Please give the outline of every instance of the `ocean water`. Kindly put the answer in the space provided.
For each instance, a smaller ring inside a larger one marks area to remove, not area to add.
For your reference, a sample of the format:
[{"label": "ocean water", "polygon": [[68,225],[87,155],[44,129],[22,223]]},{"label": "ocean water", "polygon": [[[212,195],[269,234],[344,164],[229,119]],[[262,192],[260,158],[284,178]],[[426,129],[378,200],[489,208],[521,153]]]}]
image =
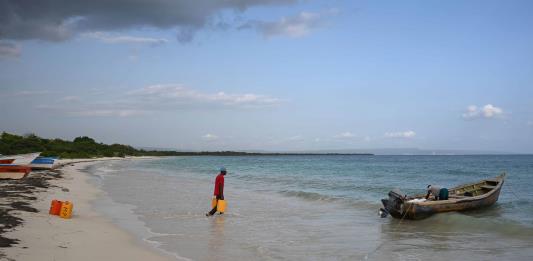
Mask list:
[{"label": "ocean water", "polygon": [[[470,260],[533,260],[533,156],[256,156],[239,157],[176,157],[99,163],[89,169],[95,183],[107,193],[95,205],[118,224],[148,244],[180,260]],[[493,207],[469,212],[439,214],[421,221],[399,220],[377,217],[380,201],[392,188],[400,188],[405,194],[422,193],[429,183],[448,187],[496,176],[506,171],[507,177],[498,201]],[[229,169],[225,179],[225,192],[228,208],[224,215],[204,217],[210,206],[215,176],[220,165]]]}]

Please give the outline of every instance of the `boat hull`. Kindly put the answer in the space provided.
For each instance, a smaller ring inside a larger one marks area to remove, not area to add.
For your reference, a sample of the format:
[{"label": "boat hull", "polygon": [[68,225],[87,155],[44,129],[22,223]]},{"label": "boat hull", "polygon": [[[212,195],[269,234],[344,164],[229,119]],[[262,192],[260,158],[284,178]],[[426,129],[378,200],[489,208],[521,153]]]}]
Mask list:
[{"label": "boat hull", "polygon": [[0,179],[21,179],[31,172],[31,168],[30,167],[14,165],[0,165]]},{"label": "boat hull", "polygon": [[50,157],[38,157],[34,159],[29,166],[33,169],[52,169],[55,167],[55,163],[57,159],[58,158]]},{"label": "boat hull", "polygon": [[33,163],[28,166],[35,170],[47,170],[55,168],[55,165],[53,164],[39,164]]},{"label": "boat hull", "polygon": [[479,209],[493,205],[499,199],[500,189],[498,191],[485,198],[476,200],[464,200],[461,202],[453,202],[447,203],[431,206],[427,206],[414,203],[405,203],[404,208],[405,209],[404,214],[406,218],[415,220],[419,219],[423,219],[438,213],[457,211],[463,211]]},{"label": "boat hull", "polygon": [[[456,211],[467,211],[487,207],[492,205],[498,200],[505,175],[492,179],[484,180],[477,183],[464,185],[450,189],[450,199],[446,200],[436,201],[412,202],[407,198],[389,191],[389,198],[381,200],[385,209],[392,217],[402,219],[410,219],[415,220],[427,218],[437,213]],[[477,194],[469,197],[462,195],[470,190]],[[414,198],[421,198],[420,194]]]},{"label": "boat hull", "polygon": [[0,172],[0,179],[21,179],[27,176],[27,173],[21,172]]},{"label": "boat hull", "polygon": [[30,153],[26,154],[16,155],[11,156],[14,158],[14,162],[12,162],[12,164],[21,165],[28,165],[36,158],[41,154],[39,153]]}]

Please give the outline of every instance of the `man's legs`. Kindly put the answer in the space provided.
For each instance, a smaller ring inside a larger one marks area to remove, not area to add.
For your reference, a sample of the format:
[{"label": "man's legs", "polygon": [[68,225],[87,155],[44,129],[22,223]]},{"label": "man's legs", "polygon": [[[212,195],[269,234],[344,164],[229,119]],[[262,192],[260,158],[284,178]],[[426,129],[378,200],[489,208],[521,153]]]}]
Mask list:
[{"label": "man's legs", "polygon": [[217,210],[218,200],[217,201],[217,205],[213,206],[215,207],[207,214],[210,216],[215,214]]},{"label": "man's legs", "polygon": [[212,210],[205,215],[207,216],[211,216],[215,214],[217,210],[218,200],[221,198],[218,196],[216,196],[216,203]]}]

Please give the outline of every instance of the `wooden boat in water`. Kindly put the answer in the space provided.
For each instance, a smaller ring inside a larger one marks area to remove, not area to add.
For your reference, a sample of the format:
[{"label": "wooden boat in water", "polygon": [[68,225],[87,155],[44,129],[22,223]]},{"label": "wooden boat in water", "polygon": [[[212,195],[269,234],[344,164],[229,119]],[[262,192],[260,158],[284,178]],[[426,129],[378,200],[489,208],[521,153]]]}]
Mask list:
[{"label": "wooden boat in water", "polygon": [[26,166],[15,165],[11,164],[0,164],[0,179],[20,179],[24,178],[27,174],[31,172],[31,168]]},{"label": "wooden boat in water", "polygon": [[389,214],[395,218],[402,219],[423,219],[437,213],[455,211],[466,211],[486,207],[494,204],[498,199],[506,174],[505,173],[494,178],[482,180],[476,183],[467,184],[458,186],[449,190],[449,196],[448,200],[425,200],[425,195],[417,195],[413,197],[409,197],[402,195],[394,191],[390,191],[388,195],[389,199],[381,199],[385,209],[380,210]]}]

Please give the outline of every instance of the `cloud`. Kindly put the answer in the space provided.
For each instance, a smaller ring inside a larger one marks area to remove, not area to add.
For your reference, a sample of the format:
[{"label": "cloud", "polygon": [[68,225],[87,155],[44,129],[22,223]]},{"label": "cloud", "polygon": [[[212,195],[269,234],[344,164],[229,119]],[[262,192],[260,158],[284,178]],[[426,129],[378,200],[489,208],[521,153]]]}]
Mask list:
[{"label": "cloud", "polygon": [[187,88],[181,85],[169,84],[171,85],[154,85],[130,92],[130,95],[138,96],[151,103],[155,103],[171,105],[171,104],[184,106],[188,104],[205,104],[225,106],[252,107],[260,107],[276,105],[282,102],[278,99],[267,96],[254,94],[228,94],[224,92],[210,93],[201,92]]},{"label": "cloud", "polygon": [[17,45],[13,43],[2,41],[0,41],[0,58],[15,57],[19,57],[21,52],[20,47]]},{"label": "cloud", "polygon": [[[57,100],[54,104],[46,104],[35,107],[36,109],[50,111],[56,113],[63,113],[70,116],[85,117],[126,117],[147,115],[156,112],[166,111],[187,110],[200,108],[206,110],[217,110],[221,108],[243,109],[247,109],[251,108],[255,109],[277,105],[281,102],[279,99],[261,95],[251,94],[227,94],[223,92],[213,93],[206,93],[198,91],[178,85],[153,85],[136,90],[124,93],[106,93],[104,98],[101,93],[83,96],[83,100],[78,96],[66,96]],[[18,95],[29,95],[35,93],[27,91]]]},{"label": "cloud", "polygon": [[127,117],[144,115],[145,113],[144,111],[140,110],[134,110],[112,109],[95,109],[91,110],[89,109],[85,110],[81,109],[83,110],[76,110],[68,112],[68,115],[72,116],[89,117]]},{"label": "cloud", "polygon": [[66,96],[62,98],[61,101],[70,102],[77,102],[81,101],[81,98],[77,96]]},{"label": "cloud", "polygon": [[299,142],[304,140],[304,137],[300,135],[297,135],[295,136],[290,137],[289,136],[288,141],[292,141]]},{"label": "cloud", "polygon": [[339,12],[335,9],[329,10],[331,11],[320,13],[306,12],[302,12],[294,16],[284,17],[277,21],[268,22],[262,21],[250,21],[238,28],[241,29],[246,29],[251,28],[256,30],[266,37],[269,38],[276,36],[285,36],[293,38],[297,38],[305,36],[309,34],[314,30],[323,26],[324,25],[323,18],[330,16],[335,15]]},{"label": "cloud", "polygon": [[38,5],[31,1],[0,1],[0,39],[21,40],[36,39],[48,41],[64,41],[81,32],[107,31],[124,30],[139,28],[173,29],[177,31],[177,39],[184,42],[189,41],[193,38],[195,32],[209,24],[215,14],[228,10],[241,12],[249,8],[258,6],[292,4],[297,0],[205,0],[201,1],[179,0],[172,1],[168,0],[155,1],[151,0],[117,0],[113,1],[99,0],[88,1],[82,0],[59,1],[55,0],[40,0]]},{"label": "cloud", "polygon": [[351,139],[356,137],[353,133],[349,132],[344,132],[334,136],[335,138],[346,139]]},{"label": "cloud", "polygon": [[409,130],[410,131],[396,132],[386,132],[384,136],[388,138],[412,138],[416,136],[416,132]]},{"label": "cloud", "polygon": [[207,141],[211,141],[218,140],[219,137],[216,135],[208,133],[208,134],[202,136],[202,140],[203,139]]},{"label": "cloud", "polygon": [[490,104],[486,104],[482,109],[482,113],[485,118],[490,118],[498,116],[502,114],[503,112],[503,110]]},{"label": "cloud", "polygon": [[471,105],[467,107],[467,111],[461,115],[465,119],[485,118],[489,119],[498,117],[502,115],[504,110],[500,108],[492,105],[493,104],[488,104],[480,108],[475,105]]},{"label": "cloud", "polygon": [[0,97],[17,97],[36,96],[47,95],[52,94],[52,92],[47,90],[23,90],[19,91],[12,92],[8,91],[4,91],[0,92]]},{"label": "cloud", "polygon": [[164,44],[168,42],[168,40],[163,38],[155,38],[139,37],[124,35],[120,35],[112,34],[101,32],[91,32],[83,34],[83,36],[90,38],[96,39],[102,42],[110,44],[138,44],[145,45],[156,46]]},{"label": "cloud", "polygon": [[119,102],[114,103],[112,102],[100,102],[98,103],[84,102],[80,100],[76,100],[77,96],[68,96],[52,104],[43,104],[35,106],[34,108],[40,111],[45,111],[57,114],[61,114],[73,117],[118,117],[122,118],[127,117],[140,116],[148,114],[149,112],[141,108],[136,108],[133,106],[125,106]]},{"label": "cloud", "polygon": [[466,119],[474,118],[479,116],[479,111],[476,105],[471,105],[467,107],[467,111],[464,113],[463,113],[462,117]]}]

